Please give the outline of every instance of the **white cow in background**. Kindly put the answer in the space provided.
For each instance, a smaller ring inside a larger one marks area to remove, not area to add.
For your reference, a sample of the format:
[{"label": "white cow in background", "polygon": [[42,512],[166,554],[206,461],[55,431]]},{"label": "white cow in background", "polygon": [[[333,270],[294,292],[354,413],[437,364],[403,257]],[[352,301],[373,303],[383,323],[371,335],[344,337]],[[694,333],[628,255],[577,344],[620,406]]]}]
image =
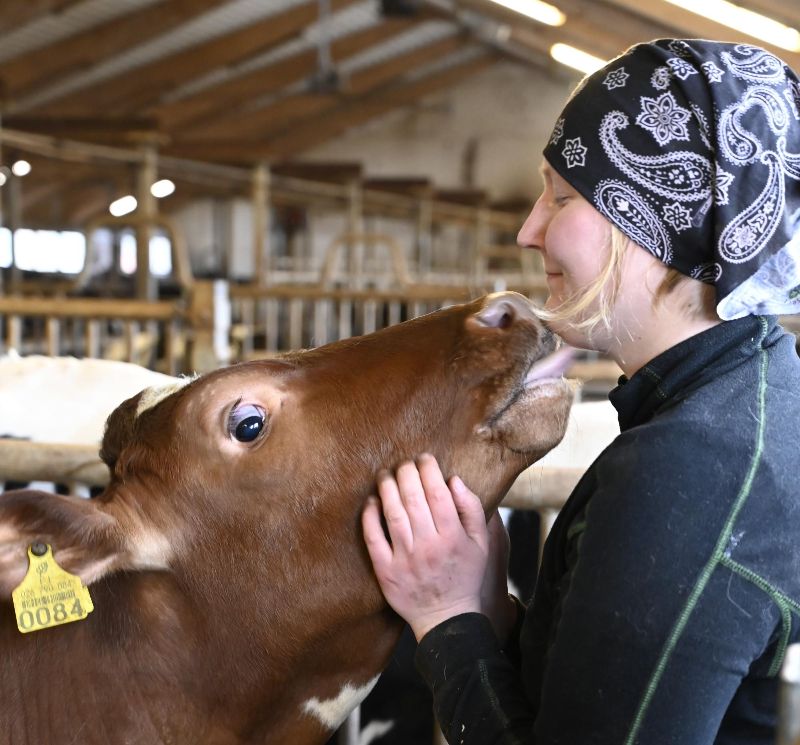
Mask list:
[{"label": "white cow in background", "polygon": [[174,382],[176,378],[125,362],[86,358],[34,356],[24,357],[14,354],[0,357],[0,435],[28,439],[40,442],[94,444],[100,443],[106,418],[121,402],[149,386]]},{"label": "white cow in background", "polygon": [[[177,379],[127,362],[85,358],[35,356],[23,357],[13,353],[0,357],[0,436],[57,444],[79,444],[99,447],[107,417],[121,402],[149,386],[173,383]],[[30,487],[54,492],[53,483],[35,481]],[[88,497],[88,488],[75,486],[75,493]],[[0,493],[3,489],[4,475],[0,473]]]}]

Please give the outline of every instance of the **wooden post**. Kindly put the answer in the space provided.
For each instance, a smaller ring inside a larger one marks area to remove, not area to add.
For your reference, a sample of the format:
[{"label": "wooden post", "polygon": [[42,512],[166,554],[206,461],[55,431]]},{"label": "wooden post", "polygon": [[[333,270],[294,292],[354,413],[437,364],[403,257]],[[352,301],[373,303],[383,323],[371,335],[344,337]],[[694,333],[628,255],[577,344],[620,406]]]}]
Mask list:
[{"label": "wooden post", "polygon": [[268,281],[268,260],[270,253],[271,216],[270,211],[270,172],[268,166],[262,162],[253,169],[252,184],[253,244],[255,281],[258,286],[264,286]]},{"label": "wooden post", "polygon": [[798,745],[800,741],[800,644],[792,644],[787,647],[780,674],[780,683],[778,701],[778,720],[776,745]]},{"label": "wooden post", "polygon": [[363,289],[364,285],[363,266],[364,262],[363,197],[360,183],[356,178],[348,183],[348,222],[347,231],[349,236],[348,241],[348,257],[345,265],[351,280],[350,286],[356,289]]},{"label": "wooden post", "polygon": [[7,181],[3,188],[7,194],[7,226],[10,231],[11,260],[9,289],[13,292],[17,290],[22,281],[22,273],[17,264],[17,255],[16,234],[21,222],[21,179],[12,175],[10,169],[6,168],[7,174]]},{"label": "wooden post", "polygon": [[358,745],[360,732],[360,708],[356,707],[349,715],[340,728],[337,741],[337,745]]},{"label": "wooden post", "polygon": [[421,197],[418,205],[416,225],[416,247],[417,259],[416,276],[425,281],[432,270],[433,260],[433,207],[430,193]]},{"label": "wooden post", "polygon": [[229,339],[231,318],[228,284],[227,280],[197,280],[192,287],[188,317],[191,333],[191,340],[189,362],[192,371],[203,373],[229,363],[230,359]]},{"label": "wooden post", "polygon": [[136,298],[141,299],[154,300],[157,296],[157,289],[155,278],[151,275],[149,261],[149,245],[151,234],[151,225],[149,219],[157,214],[156,198],[152,194],[150,189],[157,176],[157,159],[155,147],[147,144],[143,149],[143,157],[137,173],[137,210],[141,218],[136,225],[137,266],[136,277]]},{"label": "wooden post", "polygon": [[46,338],[47,354],[50,356],[58,356],[59,354],[61,331],[60,320],[54,317],[46,318]]},{"label": "wooden post", "polygon": [[482,271],[480,267],[481,261],[481,252],[483,248],[489,245],[489,237],[488,210],[482,206],[478,206],[475,211],[474,242],[472,246],[472,256],[470,272],[471,283],[475,286],[480,286],[480,283]]}]

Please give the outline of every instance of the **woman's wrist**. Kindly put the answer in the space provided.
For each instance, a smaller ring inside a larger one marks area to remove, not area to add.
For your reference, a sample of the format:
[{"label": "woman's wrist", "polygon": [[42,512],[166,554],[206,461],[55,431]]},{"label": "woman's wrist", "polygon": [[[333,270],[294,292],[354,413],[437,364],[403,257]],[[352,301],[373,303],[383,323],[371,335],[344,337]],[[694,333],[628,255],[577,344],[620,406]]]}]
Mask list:
[{"label": "woman's wrist", "polygon": [[481,613],[481,609],[477,603],[466,603],[433,612],[408,621],[418,643],[429,631],[453,617],[467,613]]}]

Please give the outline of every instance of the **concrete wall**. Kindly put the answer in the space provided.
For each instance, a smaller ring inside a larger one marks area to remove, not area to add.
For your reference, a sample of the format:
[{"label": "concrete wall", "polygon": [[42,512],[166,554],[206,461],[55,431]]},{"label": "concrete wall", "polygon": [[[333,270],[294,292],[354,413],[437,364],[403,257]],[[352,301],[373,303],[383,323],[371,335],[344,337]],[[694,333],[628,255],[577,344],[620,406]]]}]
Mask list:
[{"label": "concrete wall", "polygon": [[557,81],[547,77],[541,71],[505,61],[494,66],[446,93],[434,95],[411,108],[395,112],[350,131],[344,136],[308,152],[304,157],[311,160],[350,160],[363,162],[369,176],[430,176],[438,186],[445,188],[468,186],[486,189],[493,200],[526,196],[535,197],[541,187],[537,173],[541,151],[569,92],[578,78]]}]

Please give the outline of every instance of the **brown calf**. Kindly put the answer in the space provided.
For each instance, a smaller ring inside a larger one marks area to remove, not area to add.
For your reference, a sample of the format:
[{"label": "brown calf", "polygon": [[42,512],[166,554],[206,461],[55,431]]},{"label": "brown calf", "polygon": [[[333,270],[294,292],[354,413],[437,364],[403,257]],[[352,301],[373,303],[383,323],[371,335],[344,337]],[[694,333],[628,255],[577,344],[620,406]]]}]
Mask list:
[{"label": "brown calf", "polygon": [[[564,433],[571,395],[551,355],[555,344],[521,295],[502,293],[438,312],[372,334],[319,348],[223,369],[166,390],[148,389],[120,405],[109,417],[101,454],[114,475],[103,495],[89,501],[29,491],[7,492],[0,502],[0,742],[19,744],[197,744],[286,743],[301,745],[323,742],[367,691],[389,657],[401,626],[376,585],[360,532],[359,515],[377,471],[427,451],[437,456],[446,475],[458,473],[492,510],[520,471],[556,444]],[[38,542],[52,545],[56,562],[89,585],[95,610],[85,620],[21,635],[9,596],[28,570],[27,548]]]}]

